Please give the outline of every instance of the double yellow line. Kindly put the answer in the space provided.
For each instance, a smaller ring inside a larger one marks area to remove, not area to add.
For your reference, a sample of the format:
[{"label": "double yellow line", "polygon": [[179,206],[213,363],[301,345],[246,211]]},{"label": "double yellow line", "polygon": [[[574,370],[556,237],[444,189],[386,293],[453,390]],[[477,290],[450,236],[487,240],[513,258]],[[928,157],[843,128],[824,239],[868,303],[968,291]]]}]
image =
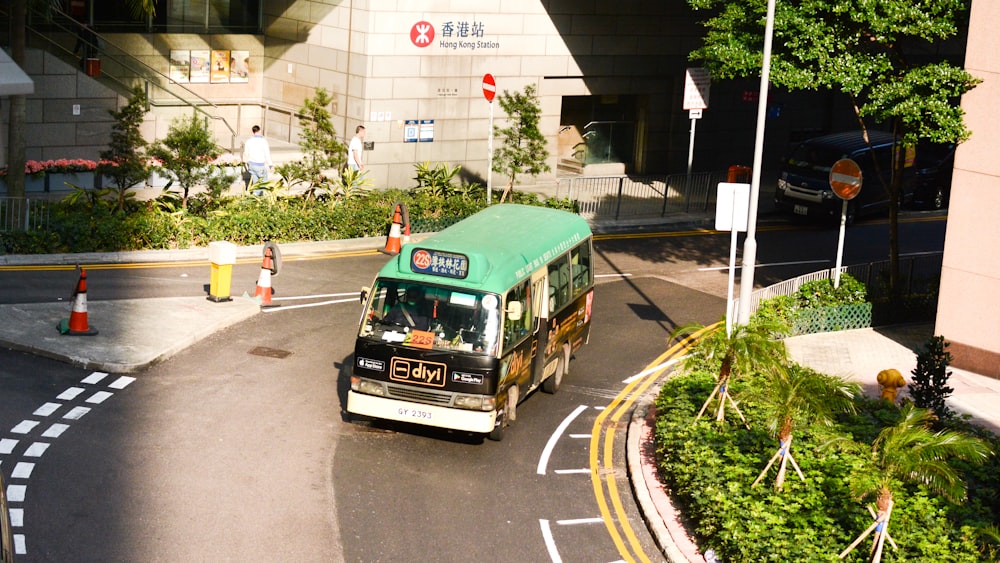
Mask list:
[{"label": "double yellow line", "polygon": [[[621,499],[615,477],[614,452],[615,435],[623,416],[631,411],[635,401],[644,395],[669,367],[666,363],[670,360],[682,356],[703,334],[716,328],[717,323],[701,329],[678,342],[647,366],[645,372],[651,370],[648,374],[629,383],[601,413],[595,420],[591,435],[589,465],[592,483],[602,518],[619,552],[627,562],[651,562],[630,524]],[[613,515],[608,501],[614,509]]]}]

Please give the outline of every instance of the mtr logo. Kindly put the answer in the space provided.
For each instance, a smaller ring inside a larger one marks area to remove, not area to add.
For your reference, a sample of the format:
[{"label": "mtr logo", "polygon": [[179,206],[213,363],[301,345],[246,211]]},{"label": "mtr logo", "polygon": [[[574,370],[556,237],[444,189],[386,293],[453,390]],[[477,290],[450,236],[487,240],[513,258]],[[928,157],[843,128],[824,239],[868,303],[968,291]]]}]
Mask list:
[{"label": "mtr logo", "polygon": [[430,362],[400,358],[393,358],[390,367],[390,379],[395,381],[437,387],[443,387],[445,383],[446,365],[442,363]]},{"label": "mtr logo", "polygon": [[435,36],[435,31],[433,25],[425,21],[421,21],[413,25],[410,32],[410,39],[415,46],[423,48],[429,46],[432,42]]}]

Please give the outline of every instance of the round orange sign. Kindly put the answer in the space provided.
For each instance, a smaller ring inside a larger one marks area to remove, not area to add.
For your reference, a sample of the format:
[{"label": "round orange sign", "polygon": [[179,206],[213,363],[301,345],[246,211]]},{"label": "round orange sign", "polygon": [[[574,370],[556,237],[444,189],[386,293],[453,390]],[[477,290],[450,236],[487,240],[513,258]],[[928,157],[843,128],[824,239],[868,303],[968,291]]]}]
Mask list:
[{"label": "round orange sign", "polygon": [[829,180],[832,189],[836,195],[845,200],[850,200],[857,196],[860,191],[862,183],[862,173],[858,164],[850,159],[841,159],[836,162],[831,169]]}]

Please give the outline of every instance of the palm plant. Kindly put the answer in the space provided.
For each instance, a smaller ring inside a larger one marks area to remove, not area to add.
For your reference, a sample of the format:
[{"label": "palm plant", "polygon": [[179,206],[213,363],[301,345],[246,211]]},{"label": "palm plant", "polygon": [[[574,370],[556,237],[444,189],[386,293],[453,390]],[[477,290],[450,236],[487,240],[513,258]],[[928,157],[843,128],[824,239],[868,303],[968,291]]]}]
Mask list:
[{"label": "palm plant", "polygon": [[887,539],[892,542],[888,532],[895,492],[903,482],[914,482],[922,484],[953,502],[960,502],[966,498],[966,485],[955,468],[947,462],[954,459],[980,463],[993,453],[983,440],[957,432],[946,430],[935,432],[929,428],[935,417],[932,412],[908,403],[902,407],[899,422],[882,430],[871,446],[870,455],[865,456],[867,467],[861,474],[852,477],[851,493],[859,499],[875,496],[876,511],[871,511],[876,521],[839,555],[843,558],[873,531],[872,562],[880,562],[884,543]]},{"label": "palm plant", "polygon": [[791,453],[794,423],[833,425],[835,413],[855,410],[853,399],[860,391],[859,385],[794,364],[767,372],[760,384],[752,387],[742,395],[756,402],[764,415],[767,427],[779,439],[779,448],[753,483],[757,485],[780,457],[778,473],[775,482],[775,489],[781,491],[785,479],[787,463],[791,463],[802,481],[804,476]]},{"label": "palm plant", "polygon": [[[786,323],[770,319],[763,319],[747,325],[734,325],[731,333],[727,333],[725,324],[720,322],[707,330],[694,347],[686,363],[688,369],[695,368],[718,369],[717,384],[699,412],[696,420],[701,417],[713,399],[718,395],[718,405],[716,411],[716,420],[721,422],[725,415],[725,405],[728,400],[746,425],[746,420],[729,394],[729,383],[735,375],[748,375],[754,372],[770,373],[787,362],[787,353],[780,336],[789,332]],[[671,337],[690,335],[707,328],[699,324],[691,324],[676,328]]]},{"label": "palm plant", "polygon": [[345,200],[354,198],[363,194],[373,185],[373,181],[367,177],[367,170],[363,171],[353,169],[345,166],[338,178],[332,182],[332,191],[334,196]]}]

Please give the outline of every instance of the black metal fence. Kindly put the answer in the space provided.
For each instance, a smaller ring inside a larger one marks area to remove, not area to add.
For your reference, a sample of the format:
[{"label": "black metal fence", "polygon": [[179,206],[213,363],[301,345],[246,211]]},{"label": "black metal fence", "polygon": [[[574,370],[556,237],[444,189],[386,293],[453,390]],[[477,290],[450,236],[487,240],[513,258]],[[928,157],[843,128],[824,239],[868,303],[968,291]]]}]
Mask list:
[{"label": "black metal fence", "polygon": [[47,202],[43,200],[24,198],[0,197],[0,232],[5,232],[19,230],[43,230],[48,228],[50,207]]},{"label": "black metal fence", "polygon": [[591,177],[583,176],[571,178],[562,185],[568,185],[566,193],[557,193],[557,197],[565,197],[578,203],[581,216],[589,220],[622,220],[664,217],[672,214],[713,212],[716,201],[717,185],[727,179],[727,171],[685,174],[652,175],[648,176],[624,175]]}]

